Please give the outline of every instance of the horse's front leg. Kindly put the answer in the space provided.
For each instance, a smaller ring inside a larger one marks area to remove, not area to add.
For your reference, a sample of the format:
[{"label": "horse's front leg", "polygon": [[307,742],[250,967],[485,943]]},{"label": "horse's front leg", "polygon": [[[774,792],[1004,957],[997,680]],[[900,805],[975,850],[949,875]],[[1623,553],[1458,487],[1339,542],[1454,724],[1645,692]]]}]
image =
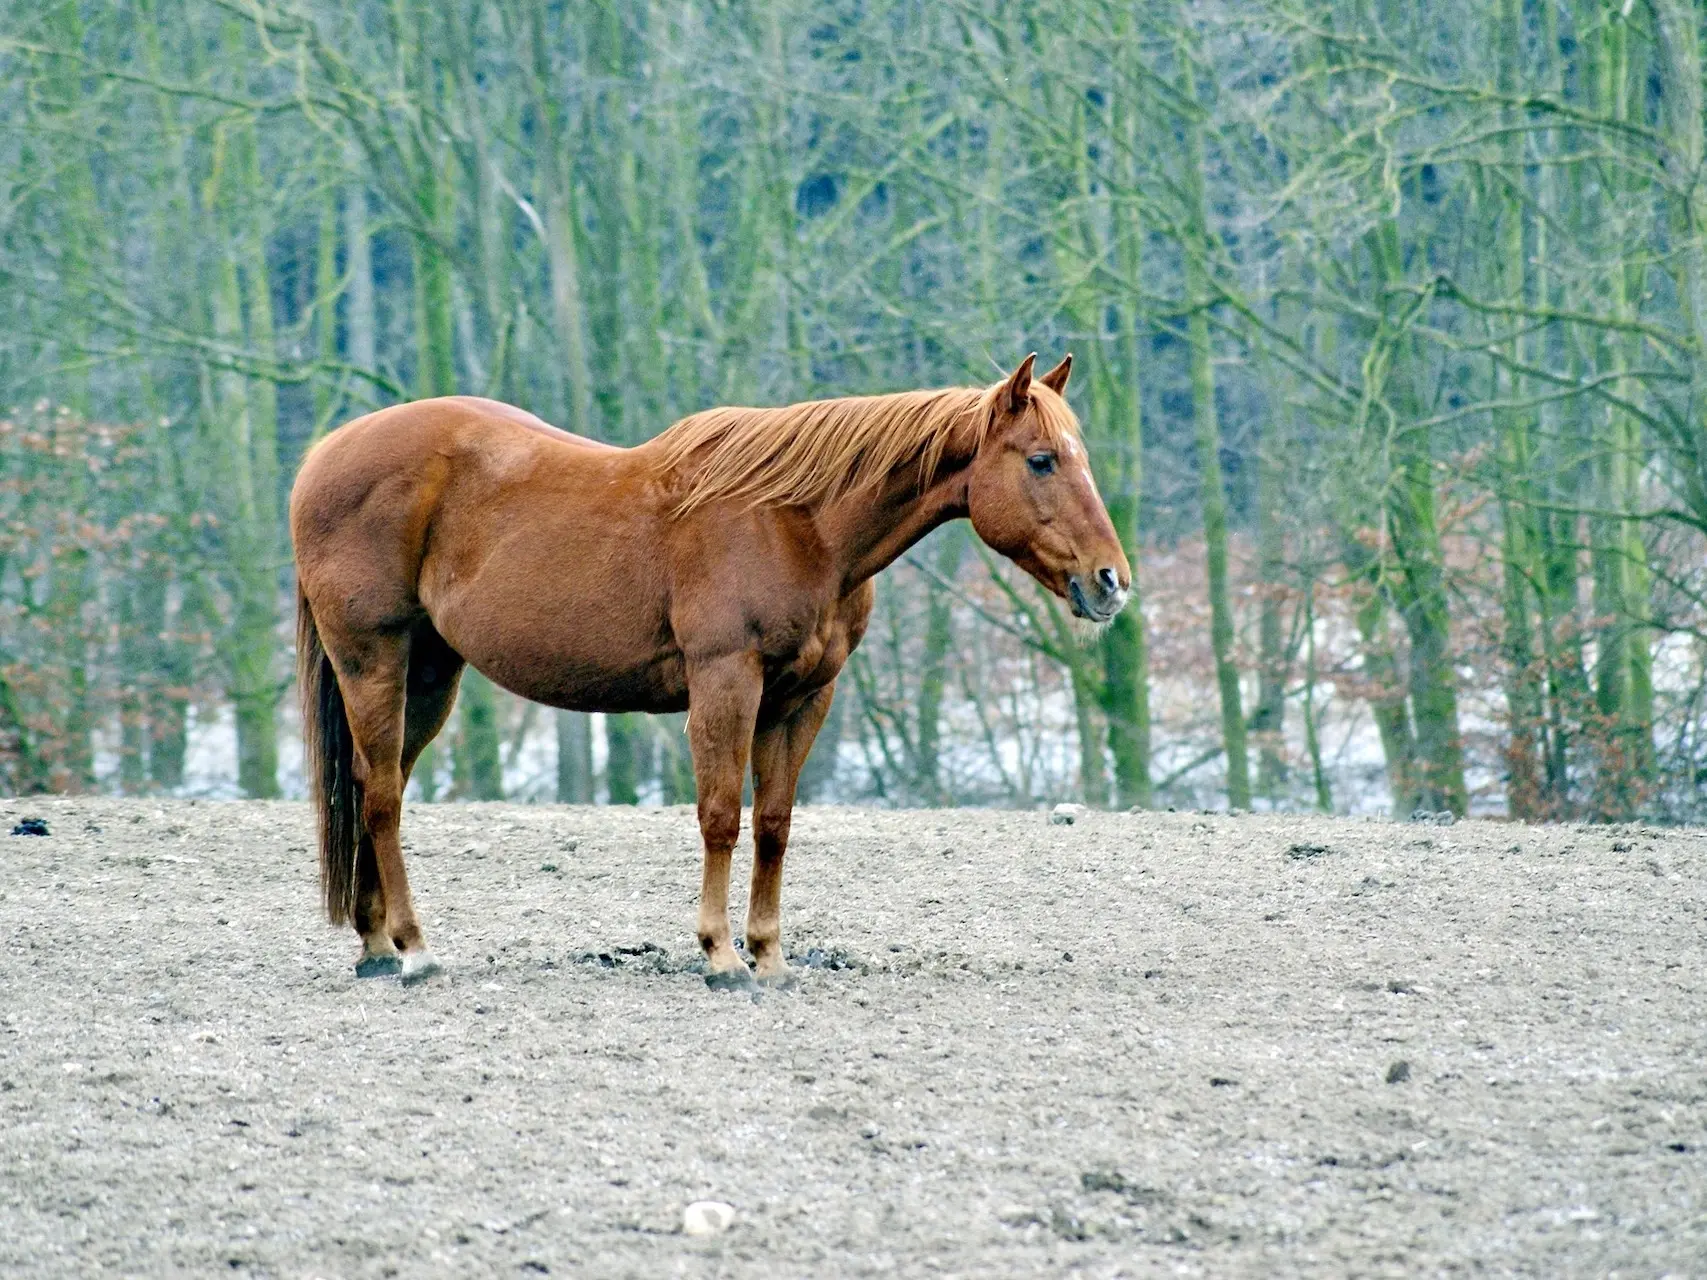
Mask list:
[{"label": "horse's front leg", "polygon": [[778,722],[760,727],[755,735],[753,751],[755,846],[746,935],[748,947],[755,959],[757,976],[761,982],[782,982],[789,974],[780,939],[780,902],[783,866],[799,774],[829,710],[833,696],[833,684],[814,692]]},{"label": "horse's front leg", "polygon": [[732,943],[728,918],[728,888],[732,851],[739,835],[743,784],[763,686],[762,662],[756,653],[741,653],[690,666],[688,677],[690,708],[688,729],[696,779],[698,818],[705,849],[697,934],[709,963],[708,981],[713,985],[747,984],[752,978]]}]

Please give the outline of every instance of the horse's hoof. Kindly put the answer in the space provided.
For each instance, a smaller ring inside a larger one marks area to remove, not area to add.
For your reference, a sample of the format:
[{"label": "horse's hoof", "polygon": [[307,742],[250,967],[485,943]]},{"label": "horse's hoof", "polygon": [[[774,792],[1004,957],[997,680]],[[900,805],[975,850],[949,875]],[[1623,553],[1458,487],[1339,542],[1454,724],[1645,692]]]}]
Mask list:
[{"label": "horse's hoof", "polygon": [[403,969],[402,957],[394,952],[381,954],[365,955],[355,964],[355,976],[359,979],[365,979],[396,975]]},{"label": "horse's hoof", "polygon": [[402,959],[401,968],[401,983],[406,986],[417,985],[442,972],[442,965],[428,952],[424,951],[406,952]]},{"label": "horse's hoof", "polygon": [[751,972],[743,966],[734,970],[709,972],[705,976],[706,985],[712,990],[753,990],[756,984]]},{"label": "horse's hoof", "polygon": [[791,991],[799,986],[799,978],[793,970],[785,967],[775,972],[758,974],[756,980],[759,985],[770,990],[783,991]]}]

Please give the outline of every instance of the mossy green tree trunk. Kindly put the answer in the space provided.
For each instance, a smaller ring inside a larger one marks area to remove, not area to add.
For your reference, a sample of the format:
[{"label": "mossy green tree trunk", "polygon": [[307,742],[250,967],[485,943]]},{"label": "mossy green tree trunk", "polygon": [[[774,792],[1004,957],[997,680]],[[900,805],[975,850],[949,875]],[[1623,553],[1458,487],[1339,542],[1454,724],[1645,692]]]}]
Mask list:
[{"label": "mossy green tree trunk", "polygon": [[[1640,525],[1633,515],[1640,507],[1640,475],[1644,451],[1639,421],[1616,403],[1609,403],[1592,414],[1597,501],[1590,532],[1597,634],[1593,677],[1601,743],[1595,804],[1600,817],[1630,817],[1640,802],[1652,757],[1652,682],[1648,624],[1648,565]],[[1604,117],[1623,125],[1631,121],[1633,92],[1628,13],[1607,5],[1591,30],[1589,66],[1594,108]],[[1628,325],[1643,288],[1641,265],[1608,253],[1605,306],[1612,320]],[[1600,223],[1613,220],[1636,193],[1627,171],[1611,164],[1602,179]],[[1630,337],[1620,328],[1601,330],[1597,364],[1619,375],[1631,366]],[[1632,380],[1620,378],[1611,384],[1617,397],[1627,400],[1638,391]]]},{"label": "mossy green tree trunk", "polygon": [[[59,151],[25,163],[25,170],[51,174],[59,224],[55,233],[66,306],[54,322],[60,333],[59,355],[68,372],[58,386],[59,400],[82,431],[94,409],[88,370],[94,335],[90,319],[96,309],[99,216],[89,147],[79,118],[84,98],[84,82],[78,58],[53,59],[47,83],[52,101],[43,104],[56,124]],[[48,584],[45,618],[64,653],[64,686],[59,696],[58,767],[67,787],[80,791],[94,787],[93,716],[88,668],[90,643],[84,613],[92,598],[91,557],[78,529],[68,527],[56,542]],[[77,4],[64,0],[50,7],[43,25],[59,47],[81,54],[86,34]],[[66,511],[80,510],[91,479],[81,468],[64,476],[72,491],[60,495]],[[75,457],[82,451],[80,443],[70,446]]]},{"label": "mossy green tree trunk", "polygon": [[[1141,510],[1143,484],[1142,317],[1138,298],[1142,280],[1144,227],[1141,218],[1139,155],[1142,107],[1136,74],[1114,93],[1109,107],[1115,181],[1108,217],[1117,285],[1110,303],[1114,322],[1113,350],[1102,371],[1112,406],[1099,441],[1104,462],[1105,497],[1111,521],[1132,566],[1131,596],[1125,609],[1101,635],[1103,671],[1102,708],[1106,716],[1116,802],[1123,807],[1148,807],[1151,802],[1151,727],[1147,638],[1143,608]],[[1116,5],[1115,38],[1125,57],[1137,58],[1136,20],[1130,5]]]},{"label": "mossy green tree trunk", "polygon": [[[1230,593],[1227,505],[1222,472],[1213,347],[1206,309],[1215,302],[1208,278],[1210,235],[1205,187],[1205,143],[1201,112],[1194,110],[1183,123],[1186,149],[1181,173],[1186,231],[1183,239],[1190,379],[1211,616],[1210,640],[1220,701],[1223,748],[1227,767],[1228,806],[1248,810],[1252,801],[1240,676],[1234,657],[1235,629]],[[1178,46],[1181,99],[1197,107],[1197,78],[1190,44],[1183,36]]]},{"label": "mossy green tree trunk", "polygon": [[[1501,536],[1504,677],[1508,734],[1505,746],[1507,809],[1512,816],[1531,820],[1542,814],[1543,695],[1535,635],[1535,587],[1541,578],[1533,483],[1537,460],[1531,432],[1532,411],[1521,405],[1528,388],[1516,372],[1528,354],[1517,337],[1505,341],[1504,359],[1493,362],[1493,400],[1508,405],[1495,416],[1498,439],[1497,480]],[[1488,256],[1495,288],[1512,306],[1521,308],[1529,303],[1525,220],[1529,197],[1524,178],[1526,136],[1520,111],[1505,109],[1504,166],[1489,170],[1483,195],[1495,232]],[[1521,0],[1500,0],[1497,14],[1498,88],[1509,98],[1516,98],[1521,84],[1525,32]]]},{"label": "mossy green tree trunk", "polygon": [[1257,790],[1272,806],[1278,803],[1287,777],[1284,741],[1288,657],[1282,610],[1284,586],[1285,550],[1282,473],[1287,406],[1276,405],[1266,420],[1259,448],[1256,506],[1259,578],[1258,698],[1248,726],[1259,744]]}]

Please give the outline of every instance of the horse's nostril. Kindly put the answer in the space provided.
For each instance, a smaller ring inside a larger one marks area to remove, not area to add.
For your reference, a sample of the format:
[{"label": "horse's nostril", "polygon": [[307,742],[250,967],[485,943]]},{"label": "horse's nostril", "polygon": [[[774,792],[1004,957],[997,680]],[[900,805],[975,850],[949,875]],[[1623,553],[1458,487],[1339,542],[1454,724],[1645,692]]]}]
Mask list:
[{"label": "horse's nostril", "polygon": [[1118,590],[1118,580],[1116,572],[1111,568],[1105,567],[1098,570],[1095,576],[1104,593],[1111,594]]}]

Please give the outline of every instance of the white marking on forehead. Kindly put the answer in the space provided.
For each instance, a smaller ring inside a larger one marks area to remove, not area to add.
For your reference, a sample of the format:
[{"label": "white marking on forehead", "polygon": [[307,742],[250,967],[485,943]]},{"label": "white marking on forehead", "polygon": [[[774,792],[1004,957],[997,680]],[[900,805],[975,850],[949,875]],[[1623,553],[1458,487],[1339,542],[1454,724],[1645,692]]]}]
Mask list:
[{"label": "white marking on forehead", "polygon": [[1081,452],[1080,448],[1076,440],[1071,435],[1065,435],[1062,441],[1062,452],[1071,458]]}]

